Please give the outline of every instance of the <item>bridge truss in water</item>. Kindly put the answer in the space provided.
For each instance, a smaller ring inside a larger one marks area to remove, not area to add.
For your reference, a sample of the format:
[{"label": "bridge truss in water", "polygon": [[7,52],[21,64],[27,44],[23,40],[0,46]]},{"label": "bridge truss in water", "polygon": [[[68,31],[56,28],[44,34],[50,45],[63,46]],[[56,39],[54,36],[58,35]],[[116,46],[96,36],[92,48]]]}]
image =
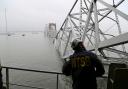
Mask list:
[{"label": "bridge truss in water", "polygon": [[[128,57],[128,48],[127,50],[128,44],[128,32],[126,28],[127,28],[128,20],[128,13],[126,14],[125,10],[128,8],[125,8],[123,4],[128,3],[124,0],[108,0],[106,3],[105,0],[76,0],[73,6],[68,14],[59,31],[57,34],[55,44],[60,53],[62,57],[67,56],[71,53],[72,53],[72,51],[70,47],[70,42],[74,39],[76,38],[81,40],[83,41],[85,46],[88,50],[93,51],[103,59],[108,60],[113,59],[113,60],[126,62]],[[122,7],[123,5],[123,9]]]}]

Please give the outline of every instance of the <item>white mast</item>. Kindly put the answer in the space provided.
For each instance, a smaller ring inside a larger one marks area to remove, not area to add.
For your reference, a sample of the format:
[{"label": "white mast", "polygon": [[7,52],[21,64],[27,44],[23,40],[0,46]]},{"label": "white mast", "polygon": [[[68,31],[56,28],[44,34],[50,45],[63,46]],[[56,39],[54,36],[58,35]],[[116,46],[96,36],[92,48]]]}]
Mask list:
[{"label": "white mast", "polygon": [[5,9],[5,21],[6,29],[6,33],[8,32],[7,29],[8,31],[7,25],[8,27],[7,18],[6,7]]}]

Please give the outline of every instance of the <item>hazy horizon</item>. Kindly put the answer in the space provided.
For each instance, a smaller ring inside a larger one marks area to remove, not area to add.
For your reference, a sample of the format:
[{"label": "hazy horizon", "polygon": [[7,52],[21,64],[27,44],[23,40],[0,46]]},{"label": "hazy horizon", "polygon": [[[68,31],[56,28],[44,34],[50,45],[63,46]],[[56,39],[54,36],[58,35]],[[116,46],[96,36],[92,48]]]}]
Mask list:
[{"label": "hazy horizon", "polygon": [[[43,28],[44,30],[46,24],[51,23],[56,23],[57,25],[57,30],[59,29],[67,15],[76,0],[42,0],[0,0],[0,32],[5,32],[6,30],[6,22],[5,17],[7,17],[7,27],[8,31],[43,31]],[[124,9],[125,8],[127,7],[128,3],[128,1],[126,1],[120,6],[120,10],[125,13],[128,14],[128,10]],[[112,0],[108,0],[107,2],[112,2]],[[121,0],[116,0],[116,2],[119,2]]]}]

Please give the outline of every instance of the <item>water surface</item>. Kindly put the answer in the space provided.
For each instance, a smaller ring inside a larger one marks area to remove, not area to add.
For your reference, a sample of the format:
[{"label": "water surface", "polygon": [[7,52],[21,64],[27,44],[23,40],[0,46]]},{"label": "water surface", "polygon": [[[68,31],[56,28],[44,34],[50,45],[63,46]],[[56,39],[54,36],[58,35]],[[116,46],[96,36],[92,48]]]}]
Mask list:
[{"label": "water surface", "polygon": [[[14,67],[19,68],[24,68],[29,69],[46,71],[57,72],[61,72],[61,67],[59,62],[60,60],[52,43],[48,38],[44,37],[43,33],[15,33],[15,35],[8,36],[6,35],[0,35],[0,57],[2,66]],[[56,88],[56,75],[44,74],[35,73],[29,72],[24,72],[12,70],[10,72],[10,82],[12,83],[16,83],[26,85],[41,87],[46,87],[44,88],[52,89]],[[28,88],[22,88],[22,87],[19,89],[30,89]],[[13,85],[12,89],[15,87]]]}]

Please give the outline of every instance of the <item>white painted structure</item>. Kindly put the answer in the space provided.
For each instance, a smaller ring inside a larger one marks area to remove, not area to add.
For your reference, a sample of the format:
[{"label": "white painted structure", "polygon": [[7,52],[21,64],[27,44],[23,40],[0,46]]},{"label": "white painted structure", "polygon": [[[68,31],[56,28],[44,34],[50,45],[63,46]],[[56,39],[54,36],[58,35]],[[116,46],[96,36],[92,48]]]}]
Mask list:
[{"label": "white painted structure", "polygon": [[56,41],[57,45],[59,46],[58,49],[61,52],[62,56],[66,56],[66,53],[71,53],[68,51],[71,51],[70,47],[70,43],[73,39],[77,38],[83,41],[85,45],[85,46],[88,50],[95,51],[96,54],[99,55],[103,56],[105,59],[109,59],[112,56],[114,56],[114,58],[127,58],[128,56],[127,50],[128,36],[128,32],[126,29],[124,33],[120,24],[120,19],[124,19],[127,23],[128,21],[128,14],[125,13],[118,9],[118,5],[119,6],[123,3],[125,3],[125,0],[114,0],[110,3],[106,3],[108,2],[104,0],[76,0],[76,1],[68,14],[58,33],[57,32]]},{"label": "white painted structure", "polygon": [[56,28],[56,24],[54,23],[50,23],[46,26],[45,31],[45,33],[48,37],[53,38],[57,37],[56,36],[57,31]]}]

